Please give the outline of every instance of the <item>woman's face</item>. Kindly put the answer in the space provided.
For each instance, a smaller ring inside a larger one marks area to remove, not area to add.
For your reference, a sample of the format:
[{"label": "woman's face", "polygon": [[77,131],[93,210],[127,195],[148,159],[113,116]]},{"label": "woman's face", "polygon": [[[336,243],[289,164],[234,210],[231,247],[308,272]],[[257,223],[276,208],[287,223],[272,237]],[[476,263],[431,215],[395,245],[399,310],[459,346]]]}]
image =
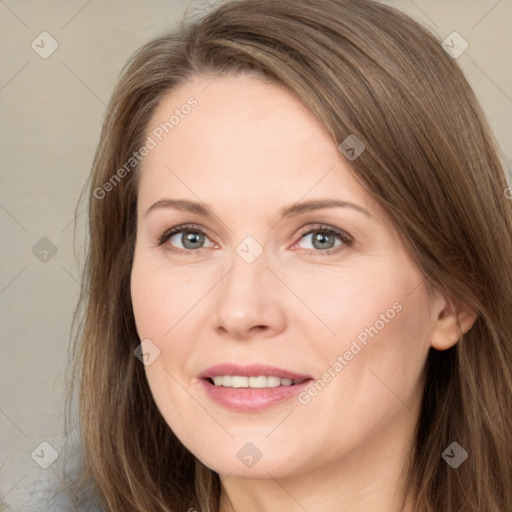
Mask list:
[{"label": "woman's face", "polygon": [[[347,160],[310,111],[283,89],[245,76],[200,77],[167,95],[154,115],[147,133],[149,150],[140,170],[137,237],[131,283],[132,300],[138,333],[143,343],[147,376],[154,400],[172,431],[195,456],[218,473],[260,478],[284,477],[361,456],[369,457],[384,444],[395,450],[394,441],[406,438],[417,418],[434,316],[422,277],[396,236],[384,211],[349,173]],[[306,381],[292,385],[281,376]],[[169,234],[169,229],[183,226],[182,231]],[[203,376],[216,377],[217,386]],[[234,366],[209,370],[216,365]]]}]

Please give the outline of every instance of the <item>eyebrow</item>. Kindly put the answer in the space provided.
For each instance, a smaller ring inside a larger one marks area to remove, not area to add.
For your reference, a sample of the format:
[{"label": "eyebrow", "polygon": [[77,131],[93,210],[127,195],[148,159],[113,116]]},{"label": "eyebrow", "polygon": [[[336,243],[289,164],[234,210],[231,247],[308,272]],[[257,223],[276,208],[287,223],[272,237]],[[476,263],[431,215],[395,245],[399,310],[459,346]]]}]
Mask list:
[{"label": "eyebrow", "polygon": [[[365,209],[358,205],[350,202],[331,199],[317,199],[298,203],[281,209],[281,218],[289,218],[298,216],[310,212],[322,209],[341,207],[339,208],[348,207],[362,213],[373,219],[373,215]],[[209,218],[213,218],[212,208],[206,204],[188,200],[178,199],[162,199],[150,206],[144,215],[145,218],[151,211],[159,209],[173,209],[197,214]]]}]

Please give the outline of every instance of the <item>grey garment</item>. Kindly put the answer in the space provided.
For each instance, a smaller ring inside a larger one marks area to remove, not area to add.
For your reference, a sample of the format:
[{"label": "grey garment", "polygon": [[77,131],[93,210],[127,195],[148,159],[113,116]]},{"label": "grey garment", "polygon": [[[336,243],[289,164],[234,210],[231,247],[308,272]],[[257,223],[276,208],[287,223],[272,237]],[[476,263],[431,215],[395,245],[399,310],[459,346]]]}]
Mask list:
[{"label": "grey garment", "polygon": [[72,499],[57,476],[53,473],[53,478],[40,479],[36,481],[26,478],[17,486],[16,492],[9,493],[5,500],[0,511],[5,512],[108,512],[104,509],[100,508],[97,498],[95,498],[93,493],[82,490],[79,494],[78,500]]},{"label": "grey garment", "polygon": [[62,451],[58,459],[48,469],[43,469],[32,463],[24,466],[19,464],[9,470],[9,479],[17,483],[7,490],[5,495],[0,498],[0,512],[108,512],[99,505],[100,501],[91,484],[88,488],[78,488],[77,468],[80,464],[81,460],[79,448],[75,446]]}]

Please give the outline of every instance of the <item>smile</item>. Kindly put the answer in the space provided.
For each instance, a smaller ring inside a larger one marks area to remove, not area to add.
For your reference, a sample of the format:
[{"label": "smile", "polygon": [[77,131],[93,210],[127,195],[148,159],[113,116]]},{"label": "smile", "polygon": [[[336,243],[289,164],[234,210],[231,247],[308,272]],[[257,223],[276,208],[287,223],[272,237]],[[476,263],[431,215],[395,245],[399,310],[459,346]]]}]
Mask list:
[{"label": "smile", "polygon": [[245,376],[219,375],[212,379],[214,385],[219,386],[235,388],[255,388],[259,389],[266,388],[272,388],[280,386],[290,386],[298,384],[304,381],[306,379],[293,380],[289,378],[282,378],[274,376],[264,376],[266,375],[249,377]]}]

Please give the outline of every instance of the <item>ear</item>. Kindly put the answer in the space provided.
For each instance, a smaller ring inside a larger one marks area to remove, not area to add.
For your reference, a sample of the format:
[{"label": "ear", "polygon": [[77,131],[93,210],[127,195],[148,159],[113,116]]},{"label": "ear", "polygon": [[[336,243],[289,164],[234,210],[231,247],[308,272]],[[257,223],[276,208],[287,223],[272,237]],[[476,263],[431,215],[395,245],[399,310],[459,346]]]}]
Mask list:
[{"label": "ear", "polygon": [[465,305],[458,304],[444,297],[441,297],[434,301],[434,306],[432,310],[433,318],[433,325],[431,335],[431,346],[435,349],[441,351],[451,348],[459,341],[463,334],[466,334],[473,326],[478,314],[472,309]]}]

